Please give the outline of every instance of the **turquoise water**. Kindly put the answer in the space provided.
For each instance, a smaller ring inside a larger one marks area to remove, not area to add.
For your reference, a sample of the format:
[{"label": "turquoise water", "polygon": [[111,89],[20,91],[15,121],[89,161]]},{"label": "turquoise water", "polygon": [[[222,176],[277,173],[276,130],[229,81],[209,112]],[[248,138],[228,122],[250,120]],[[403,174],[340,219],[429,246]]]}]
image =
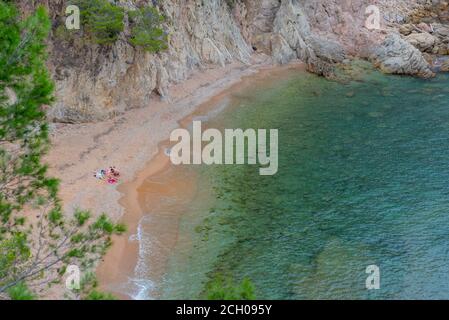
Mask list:
[{"label": "turquoise water", "polygon": [[[257,297],[263,299],[378,299],[449,298],[449,76],[444,76],[428,81],[404,77],[391,77],[369,72],[360,80],[345,84],[328,81],[310,74],[291,72],[274,82],[257,84],[235,94],[228,108],[218,116],[208,121],[207,126],[217,128],[279,128],[279,170],[276,176],[259,176],[258,166],[235,166],[187,167],[180,169],[194,171],[198,178],[199,191],[195,200],[189,205],[183,218],[181,234],[188,235],[188,244],[182,241],[170,259],[169,270],[164,283],[164,298],[195,298],[201,293],[207,280],[218,272],[237,278],[250,277],[255,284]],[[366,267],[372,264],[379,265],[381,274],[380,290],[365,289]]]}]

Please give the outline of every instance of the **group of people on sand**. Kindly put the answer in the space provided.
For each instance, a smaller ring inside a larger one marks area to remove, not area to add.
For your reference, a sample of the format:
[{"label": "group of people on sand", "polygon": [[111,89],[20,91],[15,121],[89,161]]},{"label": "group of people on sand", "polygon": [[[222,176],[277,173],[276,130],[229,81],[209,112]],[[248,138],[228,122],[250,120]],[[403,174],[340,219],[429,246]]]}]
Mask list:
[{"label": "group of people on sand", "polygon": [[107,169],[101,169],[95,172],[94,173],[94,177],[100,180],[105,181],[109,184],[114,184],[118,183],[120,175],[120,173],[116,168],[115,166],[111,166]]}]

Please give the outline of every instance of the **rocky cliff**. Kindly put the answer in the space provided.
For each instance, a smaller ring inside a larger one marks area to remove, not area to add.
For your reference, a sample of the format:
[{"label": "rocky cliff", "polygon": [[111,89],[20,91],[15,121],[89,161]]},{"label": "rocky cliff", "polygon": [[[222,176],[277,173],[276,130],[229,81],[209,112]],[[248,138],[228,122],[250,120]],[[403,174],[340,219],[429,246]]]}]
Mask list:
[{"label": "rocky cliff", "polygon": [[[130,108],[146,105],[154,94],[168,100],[167,88],[173,83],[187,80],[195,70],[211,67],[219,67],[237,60],[246,65],[252,63],[251,57],[254,52],[263,53],[272,58],[273,63],[285,64],[294,59],[299,59],[305,62],[311,72],[331,77],[335,66],[355,58],[368,59],[386,73],[408,74],[425,77],[432,77],[430,54],[447,54],[449,38],[445,28],[445,13],[448,5],[443,1],[417,0],[198,0],[112,1],[117,5],[132,10],[145,5],[156,7],[167,18],[164,27],[168,35],[168,49],[154,55],[130,45],[126,38],[127,28],[113,45],[105,46],[87,43],[66,33],[58,34],[57,29],[64,23],[67,0],[40,0],[36,1],[18,1],[23,11],[27,12],[40,3],[46,5],[54,22],[53,32],[50,42],[50,68],[56,82],[57,92],[57,102],[48,112],[50,118],[58,121],[77,122],[102,120],[123,112]],[[372,30],[366,29],[367,7],[374,4],[380,13],[380,28]]]}]

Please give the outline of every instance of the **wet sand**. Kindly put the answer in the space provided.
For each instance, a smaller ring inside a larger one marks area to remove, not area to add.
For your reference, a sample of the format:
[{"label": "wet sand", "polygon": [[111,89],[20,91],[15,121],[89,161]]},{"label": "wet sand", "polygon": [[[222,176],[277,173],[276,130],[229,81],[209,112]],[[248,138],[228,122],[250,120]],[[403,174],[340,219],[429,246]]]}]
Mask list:
[{"label": "wet sand", "polygon": [[[105,212],[113,221],[121,221],[125,212],[124,207],[119,204],[122,194],[119,190],[121,184],[135,180],[138,173],[146,168],[148,161],[157,155],[159,142],[168,138],[171,131],[180,126],[178,121],[189,115],[200,105],[234,84],[240,81],[242,77],[256,73],[260,69],[271,64],[271,59],[264,55],[253,55],[250,66],[235,62],[224,67],[206,66],[190,75],[185,81],[170,86],[167,100],[162,100],[156,95],[147,106],[130,110],[109,120],[95,123],[66,124],[56,123],[51,125],[51,149],[45,160],[49,167],[49,175],[60,179],[60,196],[65,214],[70,217],[77,208],[90,210],[94,218]],[[120,184],[118,185],[109,185],[93,177],[93,171],[115,165],[121,172]],[[48,297],[63,298],[66,290],[63,285],[53,287]],[[119,270],[114,260],[110,270]],[[124,245],[117,241],[118,253]],[[132,221],[129,225],[131,231],[133,227]],[[120,256],[115,250],[113,255]],[[81,270],[82,273],[90,270]]]},{"label": "wet sand", "polygon": [[[154,285],[150,293],[151,297],[157,299],[160,295],[160,291],[170,254],[175,248],[179,239],[179,225],[184,207],[194,199],[196,192],[195,173],[185,171],[183,175],[177,175],[164,150],[169,145],[167,140],[159,143],[158,147],[159,151],[136,176],[134,180],[120,185],[117,190],[122,194],[119,204],[126,210],[122,220],[128,227],[128,233],[124,236],[114,238],[114,244],[96,271],[101,285],[101,289],[111,292],[123,299],[136,298],[134,293],[130,293],[130,280],[135,278],[136,269],[143,266],[138,264],[140,260],[151,261],[150,265],[146,264],[145,277],[149,278]],[[259,82],[276,81],[277,76],[281,77],[286,70],[291,69],[304,70],[304,66],[298,62],[287,66],[259,68],[258,73],[246,76],[240,81],[219,93],[206,102],[199,105],[195,111],[178,122],[178,126],[185,128],[189,126],[194,118],[220,111],[231,97],[232,93]],[[140,220],[145,217],[150,219],[150,223],[145,223],[145,233],[151,235],[151,248],[143,255],[143,248],[139,248],[140,243],[136,238],[137,230]],[[166,203],[168,198],[171,203]]]}]

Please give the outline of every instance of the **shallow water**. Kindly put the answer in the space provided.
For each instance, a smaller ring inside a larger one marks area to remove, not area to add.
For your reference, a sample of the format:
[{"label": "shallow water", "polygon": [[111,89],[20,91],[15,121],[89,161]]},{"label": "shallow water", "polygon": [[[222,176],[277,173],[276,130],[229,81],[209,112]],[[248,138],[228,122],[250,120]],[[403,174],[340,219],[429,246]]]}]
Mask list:
[{"label": "shallow water", "polygon": [[[162,284],[163,298],[198,298],[207,280],[218,272],[240,279],[248,276],[255,284],[257,297],[263,299],[376,299],[449,298],[449,77],[444,75],[429,81],[403,77],[390,77],[368,71],[363,80],[344,84],[328,81],[310,74],[290,72],[275,82],[263,82],[235,93],[228,108],[207,122],[209,128],[279,128],[279,173],[274,176],[259,176],[258,166],[202,166],[176,168],[178,176],[196,174],[198,191],[193,201],[185,206],[180,226],[180,239],[169,261],[168,271]],[[381,287],[378,291],[365,289],[366,267],[372,264],[379,265],[381,274]]]}]

